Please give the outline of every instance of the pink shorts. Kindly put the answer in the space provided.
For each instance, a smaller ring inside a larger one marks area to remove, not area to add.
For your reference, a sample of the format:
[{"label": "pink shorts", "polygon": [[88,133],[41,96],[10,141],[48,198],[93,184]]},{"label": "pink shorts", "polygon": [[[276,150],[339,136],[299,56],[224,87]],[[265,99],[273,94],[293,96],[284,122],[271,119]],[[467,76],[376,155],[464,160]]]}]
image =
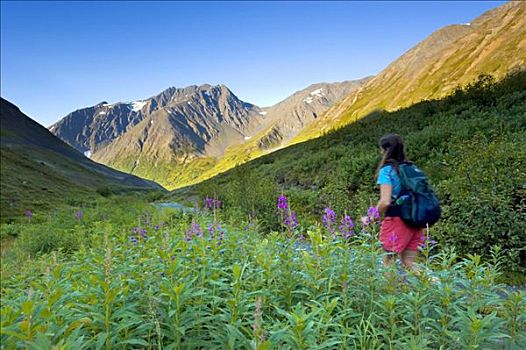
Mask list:
[{"label": "pink shorts", "polygon": [[403,222],[400,217],[385,217],[382,223],[380,231],[380,240],[383,246],[386,251],[400,253],[407,249],[410,250],[417,251],[424,241],[423,229],[411,227]]}]

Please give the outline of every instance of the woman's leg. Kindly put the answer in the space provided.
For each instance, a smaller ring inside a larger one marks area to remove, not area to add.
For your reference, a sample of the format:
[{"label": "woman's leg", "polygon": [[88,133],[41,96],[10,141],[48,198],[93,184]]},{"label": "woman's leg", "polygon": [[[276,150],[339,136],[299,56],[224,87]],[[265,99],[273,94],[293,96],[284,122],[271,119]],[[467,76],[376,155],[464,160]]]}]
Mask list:
[{"label": "woman's leg", "polygon": [[403,266],[407,269],[419,274],[419,270],[416,261],[418,257],[418,250],[421,246],[424,241],[423,230],[420,228],[411,228],[407,227],[407,232],[411,235],[409,240],[404,250],[401,254],[401,258]]},{"label": "woman's leg", "polygon": [[402,252],[401,257],[402,263],[405,268],[411,270],[416,273],[418,274],[419,272],[417,265],[415,263],[418,256],[418,251],[407,249]]},{"label": "woman's leg", "polygon": [[384,266],[389,266],[393,263],[395,263],[397,258],[398,254],[397,254],[393,252],[388,252],[385,256],[384,254],[383,260]]}]

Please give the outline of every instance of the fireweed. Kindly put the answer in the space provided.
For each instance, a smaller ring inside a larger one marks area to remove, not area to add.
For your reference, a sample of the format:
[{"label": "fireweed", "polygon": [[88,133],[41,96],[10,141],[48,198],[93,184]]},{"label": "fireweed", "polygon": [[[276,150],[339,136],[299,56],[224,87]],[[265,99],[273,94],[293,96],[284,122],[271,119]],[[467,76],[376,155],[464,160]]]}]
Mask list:
[{"label": "fireweed", "polygon": [[199,224],[199,223],[194,220],[193,220],[190,227],[186,232],[186,234],[185,236],[187,241],[191,241],[193,238],[194,237],[200,237],[203,235],[203,231]]},{"label": "fireweed", "polygon": [[286,196],[278,196],[277,208],[276,212],[280,220],[281,227],[285,229],[291,235],[299,225],[297,217],[295,212],[292,212],[288,204]]},{"label": "fireweed", "polygon": [[347,239],[351,238],[354,234],[354,223],[350,217],[346,214],[345,213],[343,217],[339,226],[339,230],[343,238]]},{"label": "fireweed", "polygon": [[217,242],[217,246],[221,246],[223,241],[224,231],[222,228],[220,223],[217,223],[213,224],[209,224],[207,230],[209,235],[208,239],[211,241],[215,241]]},{"label": "fireweed", "polygon": [[29,223],[30,221],[31,223],[31,219],[33,218],[33,212],[31,210],[27,210],[24,215]]},{"label": "fireweed", "polygon": [[222,203],[221,201],[217,199],[211,198],[207,196],[204,200],[204,208],[209,210],[213,210],[218,209],[221,207]]},{"label": "fireweed", "polygon": [[[9,278],[2,278],[1,343],[4,348],[62,348],[81,349],[104,348],[202,348],[233,349],[304,348],[349,349],[353,348],[474,349],[519,349],[526,341],[526,292],[508,290],[497,283],[499,255],[491,265],[477,256],[461,259],[450,249],[434,254],[428,269],[422,269],[420,275],[408,273],[406,283],[398,283],[395,289],[384,276],[387,267],[382,264],[383,250],[371,241],[376,224],[371,223],[352,236],[353,243],[327,235],[324,228],[315,226],[307,230],[309,249],[295,249],[290,237],[274,232],[266,235],[224,224],[216,227],[210,216],[196,216],[188,229],[188,217],[152,211],[149,220],[142,220],[142,211],[148,204],[131,211],[124,203],[121,208],[103,209],[85,216],[83,225],[75,225],[84,234],[94,232],[90,244],[68,254],[61,251],[33,256],[20,264],[21,268]],[[162,230],[167,238],[143,240],[139,228],[152,233],[160,220],[168,222]],[[211,232],[215,240],[226,227],[228,234],[224,235],[221,246],[210,244]],[[49,230],[58,229],[63,221],[51,222],[49,218],[43,218]],[[89,220],[101,215],[104,209],[109,221],[103,223]],[[200,238],[187,245],[187,229]],[[136,237],[139,246],[130,243],[130,234]],[[19,249],[16,241],[11,249]],[[71,218],[71,211],[63,216]],[[36,224],[20,226],[31,228]]]},{"label": "fireweed", "polygon": [[81,210],[80,210],[75,213],[75,217],[79,223],[80,223],[84,215],[83,211]]},{"label": "fireweed", "polygon": [[322,218],[323,224],[330,234],[334,235],[335,231],[336,214],[335,213],[331,208],[327,207],[324,211],[324,214]]}]

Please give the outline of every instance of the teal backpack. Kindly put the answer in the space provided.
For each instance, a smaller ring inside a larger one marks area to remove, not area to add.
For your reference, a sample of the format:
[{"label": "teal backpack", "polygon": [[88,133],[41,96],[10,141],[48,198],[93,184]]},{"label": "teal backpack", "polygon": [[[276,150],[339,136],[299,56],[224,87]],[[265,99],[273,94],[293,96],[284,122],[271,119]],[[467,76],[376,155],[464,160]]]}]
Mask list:
[{"label": "teal backpack", "polygon": [[402,187],[402,192],[395,202],[400,209],[400,216],[403,221],[410,226],[424,228],[428,225],[430,226],[437,222],[441,215],[441,208],[437,197],[429,184],[428,179],[424,172],[419,169],[415,164],[408,162],[399,163],[399,176]]}]

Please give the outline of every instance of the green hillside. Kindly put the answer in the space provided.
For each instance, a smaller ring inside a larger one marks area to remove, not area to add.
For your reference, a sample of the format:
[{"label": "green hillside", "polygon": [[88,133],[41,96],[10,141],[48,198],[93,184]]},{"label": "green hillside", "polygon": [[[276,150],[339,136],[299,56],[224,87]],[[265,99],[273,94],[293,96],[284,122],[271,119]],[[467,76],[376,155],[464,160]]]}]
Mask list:
[{"label": "green hillside", "polygon": [[289,196],[293,209],[304,224],[320,218],[324,207],[329,206],[341,215],[345,211],[357,219],[377,197],[374,181],[375,170],[380,159],[378,140],[384,133],[395,132],[403,135],[408,149],[408,156],[428,173],[443,205],[443,218],[432,230],[432,235],[438,237],[442,247],[454,246],[460,254],[479,253],[488,255],[492,245],[500,245],[507,256],[507,269],[522,273],[526,272],[526,260],[524,228],[526,224],[526,149],[523,144],[526,139],[526,71],[517,71],[496,84],[491,76],[482,76],[475,82],[440,100],[425,101],[395,112],[378,111],[354,123],[322,137],[286,148],[257,159],[195,186],[175,191],[175,198],[197,193],[202,196],[214,194],[225,202],[225,208],[234,208],[229,213],[232,218],[245,219],[257,211],[260,225],[266,228],[278,228],[275,213],[276,194],[282,191]]},{"label": "green hillside", "polygon": [[161,189],[157,184],[107,167],[92,161],[60,140],[43,127],[25,115],[14,105],[3,99],[1,99],[1,110],[0,154],[1,160],[0,172],[1,180],[1,222],[11,221],[16,218],[22,218],[26,211],[40,212],[49,210],[61,205],[75,205],[91,201],[100,196],[115,193]]}]

